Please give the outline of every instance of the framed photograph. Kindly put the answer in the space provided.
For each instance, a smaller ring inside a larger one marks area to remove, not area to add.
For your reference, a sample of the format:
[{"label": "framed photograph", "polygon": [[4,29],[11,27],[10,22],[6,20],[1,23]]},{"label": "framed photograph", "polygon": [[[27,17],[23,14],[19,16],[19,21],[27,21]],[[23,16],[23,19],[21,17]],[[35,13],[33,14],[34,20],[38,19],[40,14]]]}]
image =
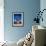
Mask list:
[{"label": "framed photograph", "polygon": [[24,12],[13,12],[12,15],[12,26],[15,27],[21,27],[22,26],[23,28],[24,24]]}]

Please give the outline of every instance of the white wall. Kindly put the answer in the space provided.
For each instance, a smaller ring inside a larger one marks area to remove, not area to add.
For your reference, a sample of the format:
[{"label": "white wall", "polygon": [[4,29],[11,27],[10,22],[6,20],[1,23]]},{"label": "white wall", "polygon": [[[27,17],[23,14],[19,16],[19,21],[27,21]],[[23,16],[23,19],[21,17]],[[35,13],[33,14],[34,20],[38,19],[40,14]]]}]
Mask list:
[{"label": "white wall", "polygon": [[[44,11],[42,17],[43,17],[43,22],[42,21],[40,21],[40,25],[45,26],[46,27],[46,11]],[[46,0],[40,0],[40,8],[41,10],[46,9]],[[45,41],[46,41],[46,40]],[[45,42],[46,43],[46,42]]]},{"label": "white wall", "polygon": [[[46,0],[40,0],[40,7],[41,11],[44,9],[46,9],[46,4]],[[40,24],[46,27],[46,10],[43,12],[42,18],[43,16],[43,23],[41,20]]]},{"label": "white wall", "polygon": [[4,7],[3,9],[4,5],[4,0],[0,0],[0,42],[4,41]]}]

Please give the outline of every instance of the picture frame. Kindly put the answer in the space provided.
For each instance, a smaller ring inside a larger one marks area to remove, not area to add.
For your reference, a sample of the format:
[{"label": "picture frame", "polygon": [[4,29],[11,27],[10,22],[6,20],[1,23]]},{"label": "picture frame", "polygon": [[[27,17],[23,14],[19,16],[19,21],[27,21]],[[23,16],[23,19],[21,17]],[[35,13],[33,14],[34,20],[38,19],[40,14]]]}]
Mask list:
[{"label": "picture frame", "polygon": [[23,27],[24,25],[24,12],[12,12],[12,27]]}]

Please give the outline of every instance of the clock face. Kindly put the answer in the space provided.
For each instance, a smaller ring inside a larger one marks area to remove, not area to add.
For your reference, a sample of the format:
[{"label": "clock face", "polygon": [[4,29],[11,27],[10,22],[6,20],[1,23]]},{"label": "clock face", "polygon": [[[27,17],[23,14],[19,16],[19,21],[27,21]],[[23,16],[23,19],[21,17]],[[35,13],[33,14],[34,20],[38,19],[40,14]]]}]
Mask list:
[{"label": "clock face", "polygon": [[41,21],[41,25],[46,27],[46,10],[44,10],[42,15],[43,19],[43,21]]}]

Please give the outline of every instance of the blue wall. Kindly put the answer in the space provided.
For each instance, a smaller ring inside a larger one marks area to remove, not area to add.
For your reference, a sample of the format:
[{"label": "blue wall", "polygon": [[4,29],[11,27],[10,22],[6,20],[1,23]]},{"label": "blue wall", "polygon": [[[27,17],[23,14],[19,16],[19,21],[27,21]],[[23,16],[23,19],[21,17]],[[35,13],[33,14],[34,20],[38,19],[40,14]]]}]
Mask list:
[{"label": "blue wall", "polygon": [[[40,7],[40,0],[5,0],[4,3],[5,1],[4,6],[5,4],[4,11],[4,21],[5,19],[4,24],[4,32],[5,38],[4,36],[5,40],[10,41],[17,41],[21,38],[25,36],[30,30],[31,32],[31,30],[33,23],[34,16],[35,18],[36,16],[35,12],[39,11]],[[24,12],[24,27],[12,27],[12,12],[18,12],[16,11]]]}]

